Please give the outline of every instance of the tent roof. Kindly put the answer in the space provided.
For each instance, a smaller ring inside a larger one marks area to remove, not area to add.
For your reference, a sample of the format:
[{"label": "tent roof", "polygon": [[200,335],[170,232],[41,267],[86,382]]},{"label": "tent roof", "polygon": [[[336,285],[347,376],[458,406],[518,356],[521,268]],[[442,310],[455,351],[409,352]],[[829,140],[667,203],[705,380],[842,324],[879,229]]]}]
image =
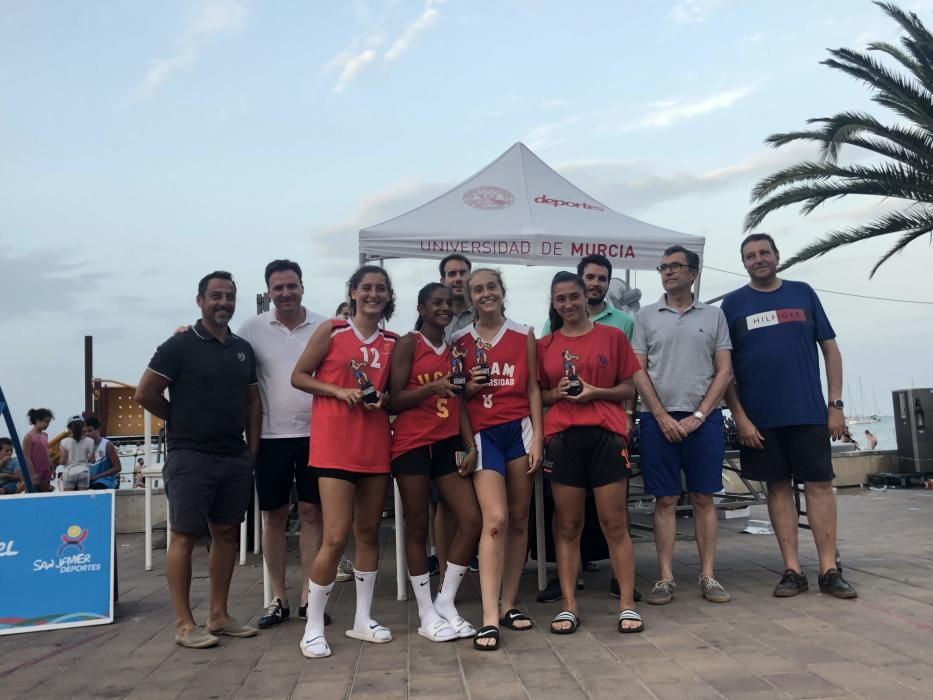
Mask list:
[{"label": "tent roof", "polygon": [[704,238],[659,227],[619,213],[585,193],[552,169],[520,141],[479,172],[442,195],[408,212],[359,232],[359,252],[368,259],[415,257],[436,259],[455,252],[463,253],[475,262],[565,266],[574,264],[584,255],[599,253],[609,258],[614,267],[626,269],[648,269],[656,266],[665,247],[678,244],[703,256]]}]

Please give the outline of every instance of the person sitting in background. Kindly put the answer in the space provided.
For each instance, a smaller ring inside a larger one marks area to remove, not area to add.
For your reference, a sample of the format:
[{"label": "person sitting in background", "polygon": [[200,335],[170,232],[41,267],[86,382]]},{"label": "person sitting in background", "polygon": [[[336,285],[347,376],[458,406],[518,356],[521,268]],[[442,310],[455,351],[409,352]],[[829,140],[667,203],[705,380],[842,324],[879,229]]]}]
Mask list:
[{"label": "person sitting in background", "polygon": [[24,489],[24,481],[22,477],[21,468],[16,458],[13,453],[13,445],[11,439],[7,437],[0,437],[0,496],[5,495],[11,495],[20,492]]},{"label": "person sitting in background", "polygon": [[117,449],[111,441],[101,435],[99,419],[95,416],[88,416],[85,420],[85,436],[94,441],[94,461],[89,470],[90,476],[89,488],[94,489],[115,489],[119,487],[119,475],[122,467]]},{"label": "person sitting in background", "polygon": [[870,450],[873,450],[877,448],[878,440],[876,436],[867,429],[866,428],[865,432],[867,448]]},{"label": "person sitting in background", "polygon": [[68,420],[67,427],[71,435],[61,440],[58,464],[63,467],[61,474],[62,487],[65,491],[78,490],[88,490],[90,480],[90,465],[93,461],[94,453],[94,443],[92,439],[84,436],[84,419],[79,415],[75,415]]},{"label": "person sitting in background", "polygon": [[841,438],[841,442],[844,443],[852,444],[856,450],[860,449],[859,445],[852,435],[848,427],[846,427]]}]

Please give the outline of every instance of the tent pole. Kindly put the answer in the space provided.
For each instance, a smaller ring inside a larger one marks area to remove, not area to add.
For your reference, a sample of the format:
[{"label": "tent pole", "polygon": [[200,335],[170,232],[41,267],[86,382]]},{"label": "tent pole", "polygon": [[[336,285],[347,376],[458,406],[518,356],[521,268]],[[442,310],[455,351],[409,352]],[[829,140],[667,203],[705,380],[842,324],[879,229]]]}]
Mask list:
[{"label": "tent pole", "polygon": [[698,272],[697,277],[694,284],[694,293],[695,299],[699,300],[700,288],[702,272],[702,264]]}]

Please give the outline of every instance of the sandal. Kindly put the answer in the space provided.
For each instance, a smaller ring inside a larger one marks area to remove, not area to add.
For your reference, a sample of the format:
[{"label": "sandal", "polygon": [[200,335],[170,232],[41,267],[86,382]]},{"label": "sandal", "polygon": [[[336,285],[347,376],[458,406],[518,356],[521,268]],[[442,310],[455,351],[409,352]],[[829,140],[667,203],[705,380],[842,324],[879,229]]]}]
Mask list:
[{"label": "sandal", "polygon": [[[564,635],[568,634],[572,634],[577,630],[581,623],[581,619],[574,613],[570,611],[562,611],[553,618],[550,625],[550,629],[551,633]],[[563,622],[570,622],[570,627],[561,628],[555,627],[555,623],[560,623]]]},{"label": "sandal", "polygon": [[[505,613],[500,619],[500,623],[512,630],[517,631],[525,631],[530,630],[533,626],[533,620],[516,608],[512,608]],[[530,623],[526,626],[519,627],[515,625],[515,621],[526,621]]]},{"label": "sandal", "polygon": [[[643,631],[645,626],[639,613],[630,609],[625,609],[619,613],[617,621],[618,631],[620,633],[639,633]],[[623,626],[624,621],[636,621],[642,623],[638,626],[633,628]]]},{"label": "sandal", "polygon": [[367,629],[353,629],[345,631],[345,636],[352,639],[378,644],[389,643],[392,639],[392,635],[389,629],[377,623],[372,622]]},{"label": "sandal", "polygon": [[[474,649],[481,651],[495,651],[499,649],[499,629],[491,625],[481,627],[477,632],[473,640]],[[495,644],[484,645],[477,643],[482,639],[495,639]]]}]

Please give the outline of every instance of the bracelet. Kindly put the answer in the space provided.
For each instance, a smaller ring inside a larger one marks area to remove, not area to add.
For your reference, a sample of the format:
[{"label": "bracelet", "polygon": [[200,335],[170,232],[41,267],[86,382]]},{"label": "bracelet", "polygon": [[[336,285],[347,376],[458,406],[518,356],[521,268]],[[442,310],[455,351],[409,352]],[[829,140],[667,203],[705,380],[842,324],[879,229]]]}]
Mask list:
[{"label": "bracelet", "polygon": [[467,453],[473,452],[477,452],[478,451],[475,445],[468,445],[470,446],[466,446],[464,451]]}]

